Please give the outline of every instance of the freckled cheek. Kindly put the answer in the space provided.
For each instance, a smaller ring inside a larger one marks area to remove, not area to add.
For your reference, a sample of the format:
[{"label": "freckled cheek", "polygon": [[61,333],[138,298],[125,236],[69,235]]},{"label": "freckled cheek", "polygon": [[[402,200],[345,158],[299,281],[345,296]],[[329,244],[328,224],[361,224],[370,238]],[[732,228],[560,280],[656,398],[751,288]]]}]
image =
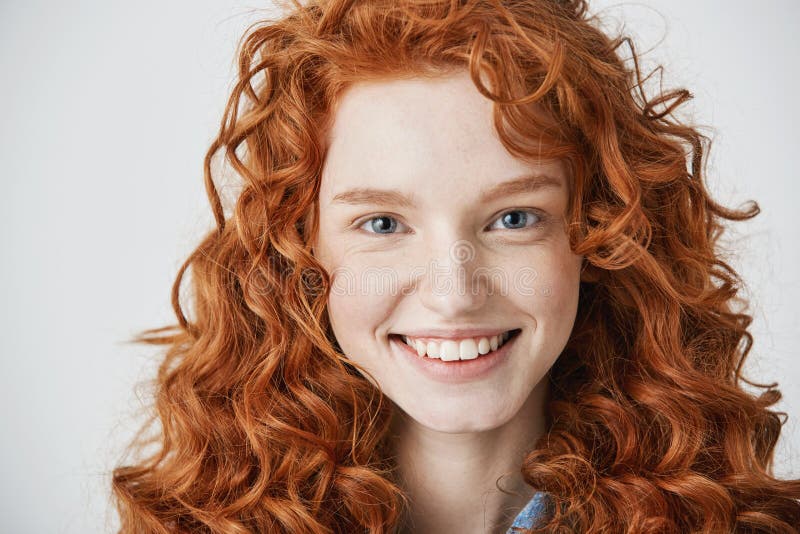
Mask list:
[{"label": "freckled cheek", "polygon": [[577,302],[580,267],[580,258],[567,251],[558,254],[542,252],[522,258],[522,262],[514,266],[513,270],[516,274],[512,279],[513,298],[518,299],[522,308],[530,310],[531,314],[538,321],[571,319]]},{"label": "freckled cheek", "polygon": [[328,311],[335,334],[340,345],[346,354],[351,355],[373,353],[376,332],[384,325],[386,317],[391,316],[396,296],[393,295],[389,276],[381,277],[373,271],[359,269],[355,265],[337,267],[334,273],[331,291],[328,302]]},{"label": "freckled cheek", "polygon": [[552,296],[570,299],[573,295],[577,294],[580,276],[581,259],[571,254],[557,257],[553,263],[551,272],[547,277],[552,288]]}]

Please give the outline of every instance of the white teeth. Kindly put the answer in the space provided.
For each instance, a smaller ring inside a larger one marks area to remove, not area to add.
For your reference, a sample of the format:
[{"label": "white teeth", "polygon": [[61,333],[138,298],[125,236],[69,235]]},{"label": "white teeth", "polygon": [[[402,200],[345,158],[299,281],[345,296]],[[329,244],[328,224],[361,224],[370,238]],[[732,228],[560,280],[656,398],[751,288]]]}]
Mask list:
[{"label": "white teeth", "polygon": [[441,359],[444,361],[454,361],[459,359],[460,355],[459,344],[454,341],[447,340],[442,342],[440,350]]},{"label": "white teeth", "polygon": [[460,342],[459,349],[460,360],[466,360],[473,359],[477,358],[479,352],[477,343],[472,339],[465,339]]},{"label": "white teeth", "polygon": [[446,361],[469,360],[496,350],[504,344],[510,337],[509,331],[495,336],[476,338],[469,338],[458,341],[446,340],[440,343],[435,341],[419,341],[404,335],[400,336],[405,343],[415,350],[418,356],[439,359]]},{"label": "white teeth", "polygon": [[438,343],[430,340],[427,344],[426,350],[428,357],[438,359],[442,358],[441,357],[440,351]]}]

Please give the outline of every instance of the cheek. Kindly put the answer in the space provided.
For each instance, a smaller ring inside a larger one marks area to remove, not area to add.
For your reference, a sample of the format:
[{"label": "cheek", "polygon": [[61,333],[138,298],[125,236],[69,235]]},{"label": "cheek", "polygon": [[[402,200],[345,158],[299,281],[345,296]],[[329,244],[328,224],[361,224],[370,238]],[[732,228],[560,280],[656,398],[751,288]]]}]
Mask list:
[{"label": "cheek", "polygon": [[531,249],[514,257],[514,261],[507,263],[505,270],[510,274],[511,288],[514,294],[526,297],[536,297],[535,300],[568,298],[577,291],[580,279],[580,271],[582,258],[571,251],[566,241],[557,240],[544,246]]},{"label": "cheek", "polygon": [[570,253],[559,258],[554,264],[555,270],[552,274],[550,293],[540,299],[544,320],[548,322],[543,329],[548,338],[542,342],[549,346],[548,350],[557,357],[567,344],[572,333],[578,308],[580,280],[580,270],[582,259]]},{"label": "cheek", "polygon": [[568,304],[577,301],[580,279],[580,270],[582,262],[582,258],[573,254],[568,250],[554,256],[552,263],[548,272],[544,278],[543,291],[543,296],[550,298],[554,301]]},{"label": "cheek", "polygon": [[548,331],[558,327],[571,328],[577,309],[582,258],[572,253],[566,244],[534,251],[524,259],[525,264],[518,267],[520,271],[530,275],[520,277],[515,289],[515,297],[526,304],[526,308],[530,309],[537,322],[546,323]]},{"label": "cheek", "polygon": [[328,312],[333,331],[339,344],[346,355],[356,361],[363,360],[362,355],[376,354],[376,334],[392,311],[394,298],[389,284],[382,281],[367,270],[361,269],[354,265],[340,265],[332,271],[332,286],[328,301]]},{"label": "cheek", "polygon": [[[379,304],[367,296],[361,296],[357,294],[331,294],[328,301],[328,310],[332,326],[340,343],[347,340],[341,338],[350,336],[358,332],[369,333],[371,323],[380,315]],[[356,330],[355,325],[360,325]]]}]

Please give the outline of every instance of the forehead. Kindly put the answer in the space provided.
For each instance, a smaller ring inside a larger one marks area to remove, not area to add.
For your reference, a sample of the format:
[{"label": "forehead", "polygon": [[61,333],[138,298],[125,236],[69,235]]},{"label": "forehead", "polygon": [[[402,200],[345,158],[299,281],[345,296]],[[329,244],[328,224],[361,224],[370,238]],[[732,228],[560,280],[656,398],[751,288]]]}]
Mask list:
[{"label": "forehead", "polygon": [[432,186],[452,190],[459,187],[491,185],[503,179],[545,170],[558,176],[564,171],[560,162],[535,165],[512,156],[501,143],[493,124],[492,102],[477,91],[468,73],[464,71],[435,78],[398,79],[364,82],[353,85],[341,95],[333,119],[322,177],[322,197],[331,198],[343,189],[374,186],[424,188]]}]

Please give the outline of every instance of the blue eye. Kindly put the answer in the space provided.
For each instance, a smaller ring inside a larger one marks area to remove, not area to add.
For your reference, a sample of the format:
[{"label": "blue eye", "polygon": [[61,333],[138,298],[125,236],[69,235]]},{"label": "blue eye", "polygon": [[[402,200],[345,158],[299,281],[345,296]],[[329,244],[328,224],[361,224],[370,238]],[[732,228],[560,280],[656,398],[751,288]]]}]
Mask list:
[{"label": "blue eye", "polygon": [[[501,221],[504,227],[499,229],[522,229],[526,227],[536,226],[541,221],[541,217],[532,211],[518,210],[507,211],[502,217],[497,220]],[[491,228],[495,227],[493,224]]]},{"label": "blue eye", "polygon": [[383,234],[390,234],[394,233],[398,225],[397,220],[393,217],[386,215],[379,215],[366,220],[359,228],[367,227],[371,230],[367,230],[368,233]]}]

